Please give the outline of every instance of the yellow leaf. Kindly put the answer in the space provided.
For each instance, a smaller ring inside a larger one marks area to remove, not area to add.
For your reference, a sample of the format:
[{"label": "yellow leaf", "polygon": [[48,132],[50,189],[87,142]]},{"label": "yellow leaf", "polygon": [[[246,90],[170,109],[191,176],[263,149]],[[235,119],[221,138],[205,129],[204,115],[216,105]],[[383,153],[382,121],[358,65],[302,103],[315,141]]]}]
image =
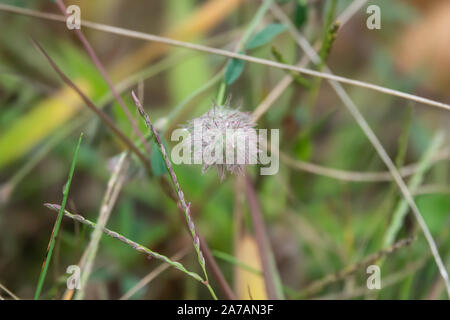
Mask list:
[{"label": "yellow leaf", "polygon": [[[266,300],[267,298],[264,280],[262,276],[239,266],[236,266],[237,270],[236,271],[236,292],[238,299],[243,299]],[[244,235],[240,241],[237,248],[236,257],[242,263],[258,271],[262,270],[257,245],[253,237],[249,235]]]},{"label": "yellow leaf", "polygon": [[[0,135],[0,168],[15,160],[16,158],[25,153],[47,136],[50,132],[75,115],[78,110],[83,106],[82,101],[73,89],[65,87],[52,97],[39,103],[30,111],[18,119],[10,128]],[[77,85],[89,96],[89,86],[87,82],[83,80],[79,80]]]}]

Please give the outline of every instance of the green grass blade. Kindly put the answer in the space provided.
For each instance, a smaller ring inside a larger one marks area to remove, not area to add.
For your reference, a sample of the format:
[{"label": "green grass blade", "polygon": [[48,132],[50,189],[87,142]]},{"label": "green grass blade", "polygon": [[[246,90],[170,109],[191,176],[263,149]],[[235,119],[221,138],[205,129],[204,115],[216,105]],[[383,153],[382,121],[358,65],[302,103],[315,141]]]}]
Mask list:
[{"label": "green grass blade", "polygon": [[50,264],[53,251],[63,215],[64,215],[64,210],[68,197],[70,186],[72,179],[76,163],[78,152],[82,141],[83,133],[81,133],[76,147],[71,166],[68,179],[64,188],[62,204],[56,221],[52,232],[46,256],[43,264],[38,283],[34,298],[35,300],[39,299],[48,269],[49,264]]},{"label": "green grass blade", "polygon": [[[433,155],[438,151],[444,140],[444,136],[442,132],[438,132],[431,142],[429,147],[427,151],[420,162],[418,171],[416,173],[412,178],[408,186],[409,190],[413,193],[415,192],[422,182],[425,174],[432,164],[431,160]],[[384,242],[384,247],[391,245],[394,241],[399,231],[403,225],[404,218],[408,211],[408,204],[405,199],[402,198],[399,202],[393,215],[391,222],[385,235]]]}]

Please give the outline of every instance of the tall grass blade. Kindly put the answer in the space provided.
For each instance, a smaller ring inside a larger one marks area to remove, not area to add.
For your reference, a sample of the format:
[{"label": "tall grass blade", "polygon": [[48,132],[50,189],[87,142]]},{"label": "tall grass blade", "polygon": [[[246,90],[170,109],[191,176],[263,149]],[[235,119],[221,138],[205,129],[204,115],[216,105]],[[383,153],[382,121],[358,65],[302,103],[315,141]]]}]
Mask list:
[{"label": "tall grass blade", "polygon": [[[423,156],[419,164],[418,170],[413,176],[411,180],[408,185],[408,189],[414,194],[422,182],[425,174],[430,168],[432,164],[432,159],[435,154],[441,146],[444,140],[444,134],[441,132],[435,135],[426,152]],[[394,213],[390,224],[387,231],[384,239],[383,246],[386,247],[390,246],[394,241],[403,224],[403,220],[408,211],[409,206],[406,200],[403,197],[399,202]]]},{"label": "tall grass blade", "polygon": [[71,166],[68,179],[65,185],[63,194],[63,198],[62,202],[57,219],[52,232],[46,255],[42,268],[34,298],[35,300],[39,299],[43,286],[54,249],[56,238],[58,234],[60,227],[62,218],[64,214],[64,211],[67,201],[70,187],[77,159],[79,148],[81,144],[83,133],[81,133],[76,147]]}]

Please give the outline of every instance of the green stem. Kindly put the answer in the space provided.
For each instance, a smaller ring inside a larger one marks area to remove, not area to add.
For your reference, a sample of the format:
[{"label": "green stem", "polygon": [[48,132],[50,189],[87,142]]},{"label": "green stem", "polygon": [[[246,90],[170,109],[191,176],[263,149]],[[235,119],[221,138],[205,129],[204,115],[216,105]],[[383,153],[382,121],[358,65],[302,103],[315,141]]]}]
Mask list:
[{"label": "green stem", "polygon": [[[102,226],[101,231],[107,235],[122,242],[131,247],[137,251],[145,254],[154,258],[162,261],[166,263],[198,281],[205,285],[207,287],[209,286],[208,282],[203,279],[200,275],[194,272],[188,271],[182,264],[152,250],[138,243],[127,238],[121,234],[106,228]],[[64,210],[64,215],[67,217],[77,221],[90,227],[95,229],[97,226],[97,224],[87,219],[80,215],[73,214],[66,210]],[[51,204],[45,204],[46,207],[52,210],[57,211],[61,209],[61,207],[57,205]],[[213,288],[208,288],[211,292]],[[215,297],[215,294],[212,294],[213,298]]]},{"label": "green stem", "polygon": [[[244,46],[260,22],[263,18],[265,14],[269,9],[272,4],[273,4],[274,0],[265,0],[258,10],[246,29],[244,34],[238,43],[236,47],[235,52],[239,52]],[[225,101],[225,96],[227,85],[225,80],[223,80],[220,85],[218,94],[217,99],[217,104],[222,105]]]},{"label": "green stem", "polygon": [[214,291],[210,285],[210,284],[206,282],[205,284],[204,282],[205,285],[208,289],[214,300],[218,300],[218,299]]},{"label": "green stem", "polygon": [[216,102],[219,106],[224,104],[225,100],[225,95],[227,86],[226,81],[222,80],[221,85],[220,83],[219,91],[217,97],[217,102]]},{"label": "green stem", "polygon": [[35,300],[39,299],[46,276],[51,259],[56,240],[60,227],[62,218],[64,214],[64,209],[66,205],[68,197],[70,187],[75,167],[78,154],[79,148],[81,144],[83,133],[81,133],[76,147],[71,166],[68,179],[65,186],[63,194],[63,198],[56,222],[53,229],[45,260],[44,261],[38,283],[34,298]]},{"label": "green stem", "polygon": [[[444,136],[443,132],[438,132],[434,137],[429,145],[428,149],[423,156],[419,164],[418,170],[411,179],[408,185],[409,191],[413,194],[421,184],[424,178],[425,173],[430,169],[432,162],[432,158],[437,151],[438,151],[444,140]],[[393,243],[398,233],[403,225],[403,221],[405,216],[408,212],[408,204],[405,199],[402,198],[398,203],[395,211],[393,215],[388,228],[384,237],[383,247],[387,247]]]}]

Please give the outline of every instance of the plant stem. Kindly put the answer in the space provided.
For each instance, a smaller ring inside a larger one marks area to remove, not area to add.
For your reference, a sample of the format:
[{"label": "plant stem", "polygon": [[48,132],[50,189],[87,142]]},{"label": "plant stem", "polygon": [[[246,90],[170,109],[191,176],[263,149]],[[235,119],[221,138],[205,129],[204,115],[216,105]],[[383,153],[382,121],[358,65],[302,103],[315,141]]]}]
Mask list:
[{"label": "plant stem", "polygon": [[204,283],[208,289],[214,300],[218,300],[218,299],[214,291],[208,282]]},{"label": "plant stem", "polygon": [[[432,164],[432,159],[435,154],[439,149],[443,142],[444,138],[443,132],[439,132],[439,133],[435,135],[428,148],[421,160],[417,171],[411,179],[408,185],[408,189],[412,194],[416,191],[422,182],[425,174]],[[390,224],[388,228],[384,237],[383,243],[383,247],[388,247],[394,242],[397,235],[403,224],[403,220],[405,216],[408,212],[408,202],[403,198],[401,198],[392,217]]]},{"label": "plant stem", "polygon": [[307,298],[316,293],[322,289],[326,286],[346,278],[361,269],[365,267],[374,263],[381,258],[391,254],[402,248],[409,246],[413,242],[414,238],[406,238],[399,241],[390,246],[375,253],[370,255],[361,261],[349,266],[344,268],[338,272],[328,275],[321,279],[316,281],[309,285],[297,295],[297,298],[304,297],[302,298]]},{"label": "plant stem", "polygon": [[148,128],[152,133],[158,145],[160,151],[163,157],[168,171],[170,175],[176,191],[179,201],[180,205],[183,210],[187,225],[193,240],[193,244],[197,254],[198,261],[203,271],[205,278],[205,282],[208,283],[208,276],[206,270],[206,266],[205,259],[200,248],[200,239],[197,233],[195,225],[190,213],[190,203],[188,204],[186,203],[184,195],[170,161],[165,148],[156,130],[150,120],[148,115],[145,112],[140,102],[132,90],[132,96],[134,100],[136,105]]},{"label": "plant stem", "polygon": [[56,238],[58,234],[67,201],[70,187],[75,168],[76,163],[79,149],[82,141],[83,133],[81,133],[76,147],[71,166],[67,182],[66,182],[63,193],[63,198],[62,203],[60,207],[58,216],[52,232],[51,237],[44,262],[42,268],[38,283],[37,289],[35,293],[34,300],[38,300],[40,296],[42,289],[46,276],[51,259],[55,244]]},{"label": "plant stem", "polygon": [[126,177],[126,171],[128,167],[128,153],[124,152],[120,156],[108,182],[107,189],[102,202],[98,218],[97,225],[91,235],[90,241],[85,250],[86,258],[86,262],[82,270],[82,274],[80,282],[81,289],[77,293],[75,296],[76,301],[84,298],[87,283],[91,274],[102,233],[102,228],[104,228],[110,216],[112,210],[116,202]]},{"label": "plant stem", "polygon": [[[246,29],[244,34],[237,44],[234,51],[236,53],[240,51],[244,46],[247,41],[258,25],[263,18],[266,13],[269,9],[273,2],[273,0],[265,0],[258,10]],[[223,105],[225,102],[225,97],[227,86],[225,78],[220,85],[216,103],[219,105]]]},{"label": "plant stem", "polygon": [[[450,297],[450,279],[445,266],[439,253],[437,246],[417,205],[407,186],[392,160],[358,108],[349,95],[342,86],[339,80],[334,77],[332,71],[324,64],[324,71],[330,76],[328,79],[331,86],[334,90],[365,135],[376,151],[381,159],[389,170],[398,187],[413,213],[428,243],[430,250],[432,253],[438,269],[445,283],[449,299]],[[298,43],[315,64],[319,64],[321,60],[307,39],[299,32],[293,26],[289,19],[277,6],[273,6],[274,12],[277,12],[278,17],[290,25],[289,30],[296,39]],[[418,102],[423,98],[414,100]],[[450,106],[444,108],[450,110]],[[406,96],[403,93],[401,95]]]},{"label": "plant stem", "polygon": [[[201,276],[194,272],[188,271],[180,262],[173,261],[169,258],[150,249],[140,244],[135,242],[116,232],[106,228],[102,228],[103,233],[122,242],[136,250],[140,252],[162,261],[183,272],[189,276],[202,283],[206,285],[205,280]],[[83,224],[90,226],[92,228],[96,228],[97,224],[87,219],[80,215],[75,215],[71,213],[64,209],[64,215]],[[60,210],[60,206],[53,204],[48,204],[48,203],[44,205],[50,209],[55,211]]]},{"label": "plant stem", "polygon": [[220,85],[219,90],[217,97],[217,101],[216,102],[219,106],[224,104],[225,100],[225,96],[227,85],[225,81],[223,79]]},{"label": "plant stem", "polygon": [[[246,61],[285,70],[290,70],[308,75],[355,86],[368,89],[390,95],[413,101],[427,105],[447,110],[450,110],[450,105],[448,104],[411,94],[370,83],[339,76],[331,74],[327,71],[321,72],[301,67],[276,62],[271,60],[259,58],[247,55],[197,44],[186,42],[152,34],[128,30],[121,28],[82,20],[81,25],[87,27],[97,30],[108,32],[119,35],[126,36],[133,38],[157,42],[173,46],[181,47],[202,52],[224,56],[230,58],[240,59]],[[48,14],[33,10],[19,10],[13,6],[0,4],[0,10],[34,16],[46,19],[61,21],[61,16]]]},{"label": "plant stem", "polygon": [[[120,94],[117,91],[112,81],[103,65],[92,47],[89,42],[80,29],[75,28],[74,32],[79,39],[82,43],[94,64],[101,74],[110,89],[110,90],[122,109],[130,123],[134,132],[136,133],[147,152],[147,153],[151,154],[151,150],[149,145],[145,139],[143,134],[139,129],[136,122],[132,116]],[[56,0],[56,3],[62,13],[67,17],[68,15],[66,12],[67,9],[62,0]]]},{"label": "plant stem", "polygon": [[264,223],[261,213],[260,206],[250,177],[246,174],[245,178],[246,182],[246,191],[256,240],[261,261],[262,271],[268,298],[272,300],[275,299],[284,299],[284,295],[280,278],[275,262],[269,240],[266,233],[266,229]]},{"label": "plant stem", "polygon": [[147,170],[151,171],[150,161],[146,158],[144,154],[135,145],[120,129],[108,115],[102,110],[96,107],[94,103],[87,97],[75,83],[68,78],[56,64],[52,58],[48,54],[38,42],[32,39],[32,41],[36,47],[44,56],[47,60],[51,66],[64,82],[75,91],[91,110],[108,126],[129,149],[138,156],[138,157],[143,163]]}]

